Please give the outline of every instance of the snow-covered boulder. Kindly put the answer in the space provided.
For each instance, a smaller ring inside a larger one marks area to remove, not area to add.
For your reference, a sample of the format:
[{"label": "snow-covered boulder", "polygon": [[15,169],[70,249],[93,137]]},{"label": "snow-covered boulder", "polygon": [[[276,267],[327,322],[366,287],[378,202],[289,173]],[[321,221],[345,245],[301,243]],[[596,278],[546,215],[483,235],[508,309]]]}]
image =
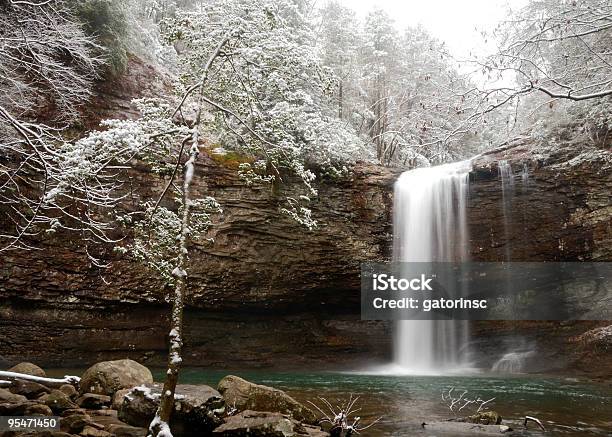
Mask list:
[{"label": "snow-covered boulder", "polygon": [[226,404],[240,411],[250,410],[259,411],[264,411],[285,414],[299,421],[311,424],[315,424],[317,419],[313,411],[303,405],[281,390],[266,386],[252,383],[236,376],[230,375],[223,378],[218,385],[218,389],[225,399]]},{"label": "snow-covered boulder", "polygon": [[[222,417],[225,412],[225,403],[218,391],[211,387],[204,385],[183,385],[179,384],[176,389],[175,396],[175,408],[171,417],[170,426],[174,433],[179,435],[188,434],[194,431],[209,432],[222,423]],[[150,424],[158,408],[163,387],[159,384],[136,387],[123,396],[123,401],[119,409],[118,415],[119,419],[133,426],[146,427]]]},{"label": "snow-covered boulder", "polygon": [[122,360],[106,361],[95,364],[85,371],[81,378],[80,385],[80,394],[91,393],[105,395],[112,397],[116,391],[141,385],[153,383],[153,378],[149,369],[133,360],[127,359]]}]

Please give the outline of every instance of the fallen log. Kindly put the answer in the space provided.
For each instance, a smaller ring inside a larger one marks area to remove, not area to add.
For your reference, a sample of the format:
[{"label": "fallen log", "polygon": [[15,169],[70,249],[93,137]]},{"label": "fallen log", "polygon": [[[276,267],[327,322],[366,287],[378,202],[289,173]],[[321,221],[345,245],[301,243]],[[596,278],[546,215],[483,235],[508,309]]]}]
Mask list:
[{"label": "fallen log", "polygon": [[76,385],[80,382],[80,378],[76,376],[64,376],[64,378],[52,378],[42,377],[25,374],[14,372],[4,371],[0,371],[0,379],[4,383],[9,382],[15,380],[24,380],[36,382],[40,384],[44,385],[48,387],[59,387],[64,384],[71,384]]}]

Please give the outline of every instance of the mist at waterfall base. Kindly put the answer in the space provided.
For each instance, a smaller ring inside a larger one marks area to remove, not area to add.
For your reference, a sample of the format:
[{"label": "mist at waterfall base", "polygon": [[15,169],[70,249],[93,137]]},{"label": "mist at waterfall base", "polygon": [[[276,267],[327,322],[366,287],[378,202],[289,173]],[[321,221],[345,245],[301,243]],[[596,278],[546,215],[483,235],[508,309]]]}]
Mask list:
[{"label": "mist at waterfall base", "polygon": [[[393,262],[464,262],[469,260],[469,236],[467,224],[467,207],[469,196],[469,174],[471,170],[471,160],[431,167],[420,168],[404,172],[395,183],[394,192],[393,227]],[[393,361],[386,365],[361,369],[358,373],[390,375],[434,375],[473,374],[485,371],[500,373],[519,373],[525,370],[524,361],[535,354],[532,347],[526,348],[524,344],[521,348],[504,351],[490,369],[477,369],[473,364],[470,348],[469,323],[464,320],[400,320],[395,322],[393,345]],[[506,233],[509,226],[509,206],[515,187],[511,165],[502,160],[499,164],[503,214]],[[527,185],[528,176],[524,168],[522,177],[523,187]],[[506,250],[506,259],[511,260],[510,246]]]}]

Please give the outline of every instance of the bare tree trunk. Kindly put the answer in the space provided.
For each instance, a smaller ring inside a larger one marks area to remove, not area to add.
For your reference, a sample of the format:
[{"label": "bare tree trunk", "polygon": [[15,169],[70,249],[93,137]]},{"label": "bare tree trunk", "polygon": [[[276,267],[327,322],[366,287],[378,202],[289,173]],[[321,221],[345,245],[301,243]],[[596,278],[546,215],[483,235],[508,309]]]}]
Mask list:
[{"label": "bare tree trunk", "polygon": [[182,353],[183,339],[182,341],[184,300],[187,279],[186,268],[190,213],[190,187],[195,168],[195,164],[198,154],[198,133],[196,127],[193,134],[189,157],[184,167],[182,201],[183,205],[180,234],[178,262],[173,273],[176,279],[171,317],[171,329],[169,335],[170,344],[169,348],[167,376],[164,384],[156,419],[150,425],[149,434],[153,436],[166,436],[169,431],[169,424],[174,405],[174,396],[182,360]]},{"label": "bare tree trunk", "polygon": [[221,51],[222,47],[229,41],[229,34],[221,41],[204,66],[201,81],[187,91],[175,112],[175,116],[192,91],[199,89],[198,107],[196,118],[192,126],[191,146],[189,152],[189,158],[184,166],[182,198],[183,207],[180,232],[178,262],[173,274],[176,278],[171,319],[171,329],[169,335],[170,344],[169,349],[167,374],[160,400],[160,404],[156,416],[149,426],[149,436],[158,437],[172,437],[169,422],[174,406],[175,392],[182,360],[182,342],[184,300],[187,277],[186,266],[188,247],[190,212],[190,188],[195,169],[195,165],[199,152],[199,126],[205,102],[213,103],[204,97],[204,88],[210,67]]},{"label": "bare tree trunk", "polygon": [[338,117],[341,121],[342,120],[343,116],[343,82],[341,79],[339,86],[338,108]]}]

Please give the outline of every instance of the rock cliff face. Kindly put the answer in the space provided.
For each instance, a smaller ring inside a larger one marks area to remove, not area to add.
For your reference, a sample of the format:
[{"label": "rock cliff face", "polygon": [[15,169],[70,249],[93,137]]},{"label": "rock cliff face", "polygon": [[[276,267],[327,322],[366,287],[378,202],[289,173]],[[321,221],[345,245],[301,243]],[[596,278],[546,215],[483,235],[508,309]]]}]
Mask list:
[{"label": "rock cliff face", "polygon": [[[196,193],[215,196],[224,209],[209,232],[215,243],[194,246],[191,258],[186,334],[186,364],[231,368],[236,367],[329,368],[389,359],[392,327],[388,323],[359,321],[359,265],[364,260],[388,260],[391,256],[393,183],[400,171],[358,163],[348,179],[319,181],[319,197],[312,204],[313,214],[320,224],[319,230],[307,231],[278,211],[282,198],[301,189],[289,180],[277,190],[267,186],[247,187],[238,177],[234,169],[205,156],[194,181]],[[126,257],[120,257],[109,248],[102,248],[101,256],[114,262],[106,272],[86,265],[80,244],[60,237],[43,241],[44,251],[12,252],[0,259],[0,364],[28,360],[47,366],[81,365],[102,359],[135,358],[154,365],[164,363],[168,305],[163,297],[167,294],[160,279]],[[612,260],[612,162],[610,150],[578,147],[566,143],[536,149],[526,141],[518,141],[474,160],[468,212],[472,258],[479,260],[599,260]],[[125,86],[113,89],[111,98],[101,97],[107,115],[133,116],[133,110],[126,104],[138,89],[128,84],[142,76],[142,66],[133,65]],[[160,191],[164,183],[141,168],[130,173],[130,194],[123,207],[129,209]],[[511,195],[503,193],[499,173],[499,159],[507,160],[517,175]],[[500,335],[516,334],[521,325],[495,325]],[[567,335],[558,337],[551,350],[570,347]],[[475,329],[484,339],[490,331],[479,325]],[[578,324],[571,335],[585,331]]]},{"label": "rock cliff face", "polygon": [[[387,325],[378,322],[362,323],[359,319],[359,267],[362,260],[383,260],[389,258],[393,172],[375,166],[363,165],[356,167],[351,178],[344,181],[319,183],[319,200],[313,203],[313,213],[321,225],[314,231],[308,231],[279,211],[280,201],[287,194],[299,190],[298,184],[289,182],[277,194],[268,187],[248,187],[238,179],[236,172],[204,158],[205,165],[200,167],[194,179],[194,192],[215,196],[225,210],[209,233],[215,242],[194,247],[191,254],[187,321],[188,364],[266,366],[280,364],[295,365],[309,360],[315,363],[341,361],[374,352],[374,357],[383,355],[390,337]],[[108,271],[85,267],[83,250],[61,236],[44,241],[45,251],[12,252],[3,258],[1,268],[0,330],[4,339],[0,345],[0,356],[9,361],[22,354],[27,344],[38,344],[31,351],[34,361],[57,365],[129,355],[140,358],[146,353],[156,363],[162,363],[165,344],[167,307],[163,299],[169,291],[160,279],[127,257],[119,257],[110,250],[104,252],[113,265]],[[163,181],[156,182],[145,170],[131,174],[134,191],[149,197],[162,189]]]},{"label": "rock cliff face", "polygon": [[[528,140],[517,140],[509,145],[476,158],[471,179],[469,216],[473,258],[478,260],[553,261],[575,260],[612,261],[612,153],[609,148],[600,148],[563,141],[545,146],[534,147]],[[513,172],[513,184],[508,184],[504,194],[498,165],[503,160]]]}]

